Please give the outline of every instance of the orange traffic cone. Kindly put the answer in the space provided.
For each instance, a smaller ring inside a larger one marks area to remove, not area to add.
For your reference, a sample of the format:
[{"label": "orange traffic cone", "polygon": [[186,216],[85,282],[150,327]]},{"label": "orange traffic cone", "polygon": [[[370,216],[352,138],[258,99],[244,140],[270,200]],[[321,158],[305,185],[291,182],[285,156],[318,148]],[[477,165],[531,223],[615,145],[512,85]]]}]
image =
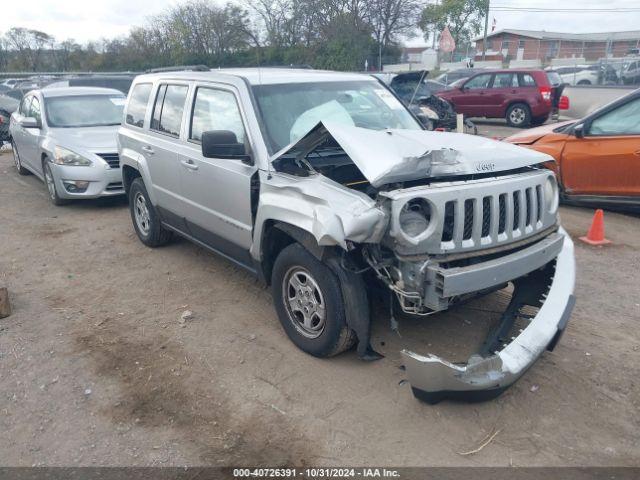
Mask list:
[{"label": "orange traffic cone", "polygon": [[604,215],[602,209],[597,209],[594,215],[591,226],[586,236],[580,237],[580,240],[591,245],[602,245],[611,243],[611,241],[606,239],[604,235]]}]

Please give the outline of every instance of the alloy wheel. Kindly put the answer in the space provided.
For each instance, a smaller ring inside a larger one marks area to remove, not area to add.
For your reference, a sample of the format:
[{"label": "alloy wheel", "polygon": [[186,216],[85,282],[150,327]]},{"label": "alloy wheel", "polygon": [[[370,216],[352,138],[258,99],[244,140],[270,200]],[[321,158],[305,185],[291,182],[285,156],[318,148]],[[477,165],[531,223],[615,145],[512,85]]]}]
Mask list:
[{"label": "alloy wheel", "polygon": [[45,165],[44,171],[45,179],[45,183],[46,183],[49,194],[52,200],[55,200],[56,198],[55,182],[54,181],[53,175],[49,166]]},{"label": "alloy wheel", "polygon": [[12,142],[11,144],[12,148],[12,152],[13,154],[14,160],[16,167],[20,172],[21,168],[21,164],[15,143]]},{"label": "alloy wheel", "polygon": [[150,228],[150,216],[146,198],[141,192],[136,192],[134,199],[134,215],[136,222],[138,228],[143,235],[146,236],[149,234]]},{"label": "alloy wheel", "polygon": [[523,123],[526,117],[526,113],[523,108],[515,107],[510,113],[510,119],[512,123],[518,125]]},{"label": "alloy wheel", "polygon": [[295,266],[289,269],[283,278],[282,299],[286,308],[289,319],[300,334],[311,339],[319,337],[323,333],[326,322],[326,306],[323,294],[318,284],[309,271],[299,266]]}]

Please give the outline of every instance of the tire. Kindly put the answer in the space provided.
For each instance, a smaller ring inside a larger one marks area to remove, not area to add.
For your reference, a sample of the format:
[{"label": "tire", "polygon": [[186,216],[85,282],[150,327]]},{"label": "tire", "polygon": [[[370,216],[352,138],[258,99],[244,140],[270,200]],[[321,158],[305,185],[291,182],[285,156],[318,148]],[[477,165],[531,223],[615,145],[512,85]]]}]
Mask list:
[{"label": "tire", "polygon": [[591,85],[591,81],[587,80],[582,80],[578,81],[577,85]]},{"label": "tire", "polygon": [[531,113],[530,109],[528,105],[524,103],[515,103],[508,108],[506,114],[505,118],[509,126],[517,128],[524,128],[530,125],[531,119]]},{"label": "tire", "polygon": [[543,124],[548,120],[549,116],[543,116],[545,117],[540,117],[536,118],[531,121],[531,125],[535,126],[539,126]]},{"label": "tire", "polygon": [[172,239],[172,232],[164,228],[156,211],[150,200],[142,178],[138,177],[131,184],[129,191],[129,205],[132,222],[137,235],[141,242],[147,246],[154,248],[167,244]]},{"label": "tire", "polygon": [[57,188],[55,183],[50,161],[46,157],[42,162],[43,168],[43,173],[46,189],[47,187],[48,197],[51,202],[52,203],[57,206],[61,206],[69,204],[71,200],[65,199],[60,197],[57,191]]},{"label": "tire", "polygon": [[[276,311],[283,328],[292,342],[303,351],[317,357],[330,357],[349,349],[355,344],[356,335],[347,325],[341,286],[337,276],[324,264],[318,260],[299,244],[295,243],[283,249],[276,259],[272,274],[272,293]],[[307,315],[302,311],[308,308]]]},{"label": "tire", "polygon": [[31,173],[31,172],[22,166],[21,161],[19,155],[17,151],[17,147],[13,141],[12,139],[11,141],[12,153],[13,154],[14,162],[16,166],[16,168],[19,174],[24,176],[32,174]]}]

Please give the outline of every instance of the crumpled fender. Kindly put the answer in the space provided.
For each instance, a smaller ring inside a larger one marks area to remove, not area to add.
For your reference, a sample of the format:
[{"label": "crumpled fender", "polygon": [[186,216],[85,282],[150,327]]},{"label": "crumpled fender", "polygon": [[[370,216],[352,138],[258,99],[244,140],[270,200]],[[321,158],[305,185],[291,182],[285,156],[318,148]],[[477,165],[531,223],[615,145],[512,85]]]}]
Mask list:
[{"label": "crumpled fender", "polygon": [[254,230],[254,239],[251,251],[253,258],[261,261],[261,245],[265,222],[270,221],[278,221],[293,225],[310,233],[320,246],[338,246],[346,250],[348,241],[359,243],[375,243],[380,242],[387,228],[389,216],[385,210],[364,194],[344,187],[321,175],[314,175],[307,177],[299,177],[278,173],[269,173],[260,171],[260,197]]}]

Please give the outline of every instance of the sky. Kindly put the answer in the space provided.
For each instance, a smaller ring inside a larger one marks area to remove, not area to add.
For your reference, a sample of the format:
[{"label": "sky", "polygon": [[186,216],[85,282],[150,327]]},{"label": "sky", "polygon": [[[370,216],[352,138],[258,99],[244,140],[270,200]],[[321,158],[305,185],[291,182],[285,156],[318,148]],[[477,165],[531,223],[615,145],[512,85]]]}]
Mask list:
[{"label": "sky", "polygon": [[[109,38],[126,35],[132,26],[142,25],[149,16],[161,13],[184,0],[43,0],[15,1],[6,0],[7,4],[2,10],[2,20],[0,32],[14,26],[31,28],[47,32],[59,40],[72,38],[81,43],[105,37]],[[509,28],[569,32],[574,33],[631,30],[640,29],[640,9],[635,12],[594,12],[582,13],[570,12],[566,13],[554,12],[516,12],[494,11],[490,12],[490,25],[495,17],[497,29]],[[562,0],[491,0],[491,6],[499,6],[578,9],[601,8],[613,9],[620,8],[640,7],[638,0]],[[423,40],[416,38],[408,43],[415,45],[424,44]]]}]

